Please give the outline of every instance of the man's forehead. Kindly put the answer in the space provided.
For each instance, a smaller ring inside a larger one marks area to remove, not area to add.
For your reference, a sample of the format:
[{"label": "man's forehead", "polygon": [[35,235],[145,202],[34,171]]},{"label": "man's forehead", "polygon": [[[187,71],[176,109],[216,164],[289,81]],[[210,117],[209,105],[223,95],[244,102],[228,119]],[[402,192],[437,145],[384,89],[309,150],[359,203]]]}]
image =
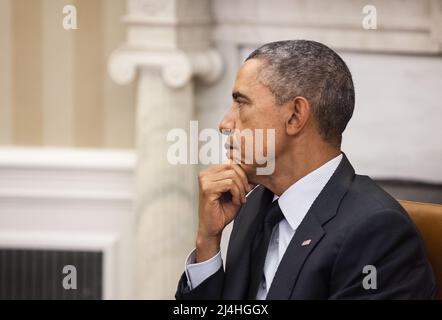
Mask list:
[{"label": "man's forehead", "polygon": [[235,89],[240,90],[246,86],[247,87],[253,86],[259,84],[259,76],[263,63],[261,60],[255,59],[251,59],[244,62],[240,67],[238,71],[235,83]]}]

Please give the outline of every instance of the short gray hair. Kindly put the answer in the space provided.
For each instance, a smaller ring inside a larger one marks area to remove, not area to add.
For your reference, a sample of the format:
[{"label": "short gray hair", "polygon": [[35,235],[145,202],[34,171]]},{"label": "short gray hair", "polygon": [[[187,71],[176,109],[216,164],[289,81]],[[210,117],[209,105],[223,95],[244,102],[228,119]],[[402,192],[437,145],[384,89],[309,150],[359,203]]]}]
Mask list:
[{"label": "short gray hair", "polygon": [[347,66],[337,53],[328,47],[318,42],[305,40],[290,40],[269,43],[262,46],[251,53],[246,59],[262,59],[265,63],[260,73],[260,82],[269,87],[275,97],[277,104],[282,104],[298,96],[303,96],[309,101],[312,107],[314,117],[318,125],[320,133],[324,140],[336,145],[340,145],[343,133],[353,113],[355,101],[354,87],[351,74]]}]

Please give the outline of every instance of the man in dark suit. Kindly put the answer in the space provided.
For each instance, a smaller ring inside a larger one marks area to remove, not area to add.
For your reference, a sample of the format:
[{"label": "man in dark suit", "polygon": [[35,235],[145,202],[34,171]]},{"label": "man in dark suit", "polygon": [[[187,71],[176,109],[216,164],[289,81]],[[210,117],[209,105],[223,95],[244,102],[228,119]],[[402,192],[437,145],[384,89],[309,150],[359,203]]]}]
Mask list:
[{"label": "man in dark suit", "polygon": [[[238,133],[246,129],[274,130],[275,145],[269,149],[270,139],[265,140],[263,151],[275,155],[269,160],[275,169],[269,174],[259,175],[256,170],[264,165],[253,154],[251,162],[242,136],[229,135],[228,155],[234,162],[213,166],[199,174],[199,224],[195,247],[186,261],[186,269],[179,282],[176,299],[429,299],[435,295],[435,280],[424,250],[420,235],[402,207],[368,177],[357,175],[341,148],[342,134],[354,110],[354,90],[351,74],[343,60],[331,49],[317,42],[299,40],[269,43],[251,53],[239,70],[234,86],[232,107],[221,122],[220,130]],[[220,250],[221,232],[234,218],[234,224],[230,238],[224,271]],[[254,139],[253,147],[259,147]]]}]

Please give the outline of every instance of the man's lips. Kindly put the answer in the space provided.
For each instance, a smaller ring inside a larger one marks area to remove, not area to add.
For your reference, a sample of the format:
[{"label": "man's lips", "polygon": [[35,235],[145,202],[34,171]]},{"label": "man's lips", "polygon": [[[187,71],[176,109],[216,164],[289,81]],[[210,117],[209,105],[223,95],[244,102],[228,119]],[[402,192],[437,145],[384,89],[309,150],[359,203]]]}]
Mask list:
[{"label": "man's lips", "polygon": [[226,142],[224,146],[226,150],[230,150],[239,149],[237,148],[233,145],[227,142]]},{"label": "man's lips", "polygon": [[239,153],[239,149],[234,147],[234,146],[226,144],[226,146],[225,144],[227,158],[236,162],[237,163],[242,163],[242,158],[240,154]]}]

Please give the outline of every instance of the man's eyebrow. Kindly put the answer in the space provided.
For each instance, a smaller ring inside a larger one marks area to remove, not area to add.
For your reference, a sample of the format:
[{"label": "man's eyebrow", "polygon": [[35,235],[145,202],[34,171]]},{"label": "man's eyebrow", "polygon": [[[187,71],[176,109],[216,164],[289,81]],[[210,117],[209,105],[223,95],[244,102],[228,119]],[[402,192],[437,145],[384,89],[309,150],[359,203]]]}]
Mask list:
[{"label": "man's eyebrow", "polygon": [[238,91],[234,91],[232,94],[232,98],[235,100],[240,99],[238,98],[242,98],[250,102],[251,102],[251,99],[247,96]]}]

